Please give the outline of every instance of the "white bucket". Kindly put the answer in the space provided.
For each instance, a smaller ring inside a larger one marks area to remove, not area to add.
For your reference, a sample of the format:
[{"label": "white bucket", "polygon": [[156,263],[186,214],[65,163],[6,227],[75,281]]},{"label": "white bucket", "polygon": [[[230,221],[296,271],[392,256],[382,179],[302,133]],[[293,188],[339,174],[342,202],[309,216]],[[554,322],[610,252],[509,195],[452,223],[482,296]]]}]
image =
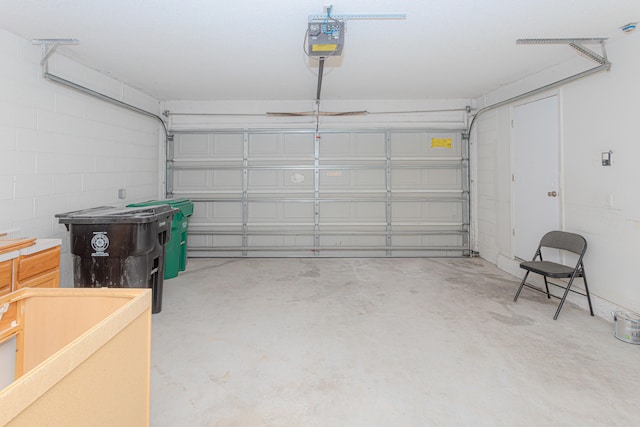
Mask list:
[{"label": "white bucket", "polygon": [[622,311],[617,311],[613,313],[614,323],[615,337],[628,343],[635,344],[640,344],[640,316],[636,314]]}]

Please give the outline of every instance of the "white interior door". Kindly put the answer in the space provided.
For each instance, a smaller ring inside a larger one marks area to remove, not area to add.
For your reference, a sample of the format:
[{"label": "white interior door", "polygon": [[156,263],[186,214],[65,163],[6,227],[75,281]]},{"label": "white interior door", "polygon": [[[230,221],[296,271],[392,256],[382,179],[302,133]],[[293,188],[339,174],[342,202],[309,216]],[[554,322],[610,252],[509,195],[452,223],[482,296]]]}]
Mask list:
[{"label": "white interior door", "polygon": [[522,259],[531,259],[542,236],[548,231],[560,229],[561,222],[560,207],[559,156],[559,117],[558,96],[553,96],[515,107],[513,113],[513,125],[514,172],[513,177],[514,199],[514,216],[515,256]]}]

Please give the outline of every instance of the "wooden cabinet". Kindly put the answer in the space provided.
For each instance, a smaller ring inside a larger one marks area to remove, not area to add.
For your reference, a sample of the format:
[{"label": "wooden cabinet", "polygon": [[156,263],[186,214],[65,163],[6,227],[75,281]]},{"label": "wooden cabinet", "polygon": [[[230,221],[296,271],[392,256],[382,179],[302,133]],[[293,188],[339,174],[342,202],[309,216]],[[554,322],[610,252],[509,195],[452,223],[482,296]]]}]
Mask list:
[{"label": "wooden cabinet", "polygon": [[50,248],[30,254],[22,255],[14,262],[16,271],[15,275],[16,279],[14,287],[15,290],[27,287],[40,287],[47,288],[59,287],[60,261],[60,246]]},{"label": "wooden cabinet", "polygon": [[0,296],[10,293],[12,290],[12,277],[13,259],[9,259],[4,261],[0,262]]},{"label": "wooden cabinet", "polygon": [[[13,372],[8,372],[9,381],[6,387],[0,386],[0,426],[87,425],[98,426],[148,426],[150,406],[151,289],[63,289],[23,289],[0,297],[0,307],[7,309],[0,320],[0,345],[11,345]],[[10,370],[9,364],[0,364],[0,372]]]},{"label": "wooden cabinet", "polygon": [[60,239],[30,239],[0,239],[0,296],[4,295],[25,287],[40,288],[54,288],[59,287],[60,277]]}]

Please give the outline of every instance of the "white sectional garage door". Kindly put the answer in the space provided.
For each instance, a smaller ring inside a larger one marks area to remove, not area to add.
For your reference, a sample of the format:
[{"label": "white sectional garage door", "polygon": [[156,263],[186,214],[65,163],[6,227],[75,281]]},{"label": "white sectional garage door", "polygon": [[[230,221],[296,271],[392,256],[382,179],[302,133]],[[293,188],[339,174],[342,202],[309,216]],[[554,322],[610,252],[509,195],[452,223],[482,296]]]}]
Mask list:
[{"label": "white sectional garage door", "polygon": [[194,213],[189,224],[188,256],[260,257],[271,256],[397,256],[465,256],[469,254],[469,219],[468,146],[462,130],[390,130],[366,131],[324,131],[316,139],[314,131],[257,131],[175,132],[168,150],[167,175],[167,197],[184,197],[194,201]]}]

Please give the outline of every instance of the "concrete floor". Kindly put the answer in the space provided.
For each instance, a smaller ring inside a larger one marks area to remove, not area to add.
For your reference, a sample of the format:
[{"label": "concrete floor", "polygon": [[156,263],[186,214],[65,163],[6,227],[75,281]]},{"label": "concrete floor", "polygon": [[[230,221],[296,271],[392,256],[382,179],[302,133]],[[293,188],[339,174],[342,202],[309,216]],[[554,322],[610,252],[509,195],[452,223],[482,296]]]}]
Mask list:
[{"label": "concrete floor", "polygon": [[640,424],[640,348],[614,338],[613,325],[567,303],[556,321],[551,320],[557,304],[526,288],[517,303],[511,302],[519,281],[480,259],[190,259],[187,271],[165,282],[162,313],[153,315],[151,393],[151,426],[628,426]]}]

